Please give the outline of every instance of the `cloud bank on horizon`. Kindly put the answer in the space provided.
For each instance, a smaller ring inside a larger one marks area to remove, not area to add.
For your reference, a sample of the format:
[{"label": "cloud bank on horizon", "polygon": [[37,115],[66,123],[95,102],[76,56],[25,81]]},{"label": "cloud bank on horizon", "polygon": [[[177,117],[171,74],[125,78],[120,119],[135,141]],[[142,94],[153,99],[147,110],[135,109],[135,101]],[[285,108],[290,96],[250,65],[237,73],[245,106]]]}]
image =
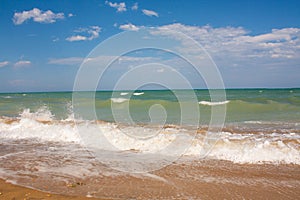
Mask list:
[{"label": "cloud bank on horizon", "polygon": [[[184,33],[199,43],[211,56],[216,63],[224,77],[225,85],[233,87],[300,87],[300,71],[300,26],[275,27],[267,31],[255,33],[242,25],[236,26],[227,23],[222,26],[205,25],[189,23],[187,19],[180,21],[180,19],[164,22],[164,17],[172,13],[167,6],[163,9],[156,10],[157,6],[144,5],[139,2],[126,2],[104,1],[95,10],[103,9],[98,18],[89,16],[95,16],[90,11],[83,13],[77,10],[59,8],[53,9],[55,1],[51,8],[39,7],[33,4],[30,9],[19,10],[7,17],[15,27],[19,27],[19,37],[33,37],[35,42],[28,43],[27,47],[17,51],[5,56],[4,52],[0,58],[0,71],[1,81],[0,91],[15,91],[20,83],[30,83],[27,90],[60,90],[71,89],[72,83],[77,70],[86,55],[90,51],[100,42],[121,31],[138,31],[146,27],[156,27],[152,34],[170,35],[180,42],[181,39],[176,32]],[[56,74],[55,70],[64,70],[63,66],[74,66],[63,73],[66,78],[71,73],[71,79],[60,82],[64,87],[57,86],[51,88],[46,85],[52,85]],[[34,77],[30,72],[38,69],[41,74],[46,73],[50,77],[47,83],[41,78]],[[188,44],[183,42],[179,50],[191,54],[195,53]],[[138,56],[127,56],[126,66],[131,66],[137,62]],[[42,82],[41,88],[34,88],[32,82]],[[57,44],[66,51],[62,54],[58,53]],[[148,60],[158,61],[157,57],[146,55]],[[42,50],[38,40],[40,36],[45,45]],[[176,69],[180,63],[169,61]],[[103,15],[109,13],[113,16],[106,20]],[[22,74],[25,77],[15,77],[13,73]],[[18,49],[17,41],[11,48]],[[43,27],[47,26],[48,34],[43,31]],[[39,59],[34,56],[38,51]],[[22,59],[24,54],[27,59]],[[86,20],[82,21],[84,15]],[[26,53],[30,45],[30,50]]]}]

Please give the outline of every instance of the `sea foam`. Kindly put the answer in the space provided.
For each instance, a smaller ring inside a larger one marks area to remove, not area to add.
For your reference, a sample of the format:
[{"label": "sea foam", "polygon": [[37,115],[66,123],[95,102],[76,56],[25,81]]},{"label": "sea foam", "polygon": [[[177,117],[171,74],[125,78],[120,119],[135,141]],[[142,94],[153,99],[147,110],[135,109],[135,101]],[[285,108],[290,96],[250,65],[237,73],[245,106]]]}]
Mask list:
[{"label": "sea foam", "polygon": [[[32,140],[44,142],[74,143],[79,144],[84,146],[96,140],[98,136],[104,138],[119,151],[135,151],[141,153],[155,153],[167,147],[174,142],[178,134],[183,134],[187,137],[191,137],[189,144],[184,144],[177,140],[178,145],[185,145],[187,148],[184,155],[194,157],[197,159],[201,158],[206,136],[205,134],[200,137],[193,138],[194,132],[180,127],[170,128],[135,126],[124,125],[121,127],[115,123],[101,122],[84,120],[78,121],[70,119],[68,120],[57,120],[53,119],[53,115],[46,107],[42,107],[35,112],[30,112],[30,109],[25,109],[18,118],[0,118],[0,139],[27,140]],[[263,163],[287,163],[300,164],[300,133],[294,132],[282,134],[276,133],[257,134],[228,132],[221,132],[209,134],[219,138],[209,151],[208,158],[232,161],[236,163],[248,163],[252,164]],[[106,148],[106,144],[100,142],[99,148],[105,150],[111,150]],[[88,141],[82,142],[82,134],[87,134]],[[148,138],[142,138],[143,134],[152,136]],[[79,134],[79,130],[84,130],[84,133]],[[89,134],[96,137],[90,137]]]},{"label": "sea foam", "polygon": [[212,106],[219,105],[223,105],[228,103],[231,101],[226,101],[216,102],[204,101],[200,101],[199,104],[204,105]]},{"label": "sea foam", "polygon": [[122,98],[111,98],[111,101],[114,103],[122,103],[127,101],[130,99]]},{"label": "sea foam", "polygon": [[136,92],[134,93],[133,94],[133,95],[138,96],[143,95],[145,93],[143,92]]}]

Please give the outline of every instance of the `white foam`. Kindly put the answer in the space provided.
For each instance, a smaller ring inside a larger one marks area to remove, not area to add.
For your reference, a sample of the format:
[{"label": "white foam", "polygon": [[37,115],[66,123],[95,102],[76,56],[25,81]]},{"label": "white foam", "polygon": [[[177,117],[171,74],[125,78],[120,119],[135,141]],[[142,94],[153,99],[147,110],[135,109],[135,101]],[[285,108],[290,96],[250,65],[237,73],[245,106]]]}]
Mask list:
[{"label": "white foam", "polygon": [[300,164],[300,156],[299,151],[291,147],[286,146],[282,142],[276,147],[265,141],[254,145],[250,144],[241,146],[242,145],[237,145],[234,147],[230,147],[233,145],[220,147],[213,149],[209,156],[214,157],[218,159],[222,159],[231,161],[235,163],[248,163],[252,164],[259,163],[289,163]]},{"label": "white foam", "polygon": [[[93,121],[81,121],[75,125],[74,123],[64,120],[58,121],[53,119],[51,112],[44,107],[33,113],[28,109],[24,109],[18,120],[15,120],[11,123],[5,123],[6,118],[2,122],[0,119],[0,139],[24,139],[28,140],[33,139],[41,141],[51,141],[68,143],[71,142],[78,144],[82,144],[82,134],[80,138],[78,130],[86,132],[88,140],[92,143],[99,139],[99,133],[107,141],[119,151],[136,151],[140,153],[155,153],[167,147],[174,142],[179,133],[188,136],[188,130],[180,128],[169,128],[163,129],[156,127],[127,126],[120,128],[117,124],[101,122],[100,124]],[[300,134],[296,132],[287,133],[257,134],[253,134],[221,132],[215,135],[221,138],[212,149],[209,155],[210,158],[228,160],[237,163],[263,163],[267,162],[274,163],[289,163],[300,164]],[[190,156],[199,156],[203,147],[203,137],[193,140],[190,148],[186,151],[185,155]],[[112,150],[103,143],[99,146],[105,150]],[[152,136],[148,139],[138,137],[140,133],[143,136]],[[88,141],[85,141],[84,145],[89,145]],[[169,156],[171,152],[166,152]],[[183,142],[178,140],[175,142]]]},{"label": "white foam", "polygon": [[124,96],[129,94],[126,92],[121,92],[120,95],[123,96]]},{"label": "white foam", "polygon": [[231,101],[226,100],[228,101],[215,102],[205,101],[200,101],[199,104],[204,105],[213,106],[217,105],[221,105],[229,103]]},{"label": "white foam", "polygon": [[122,103],[127,101],[130,99],[122,98],[111,98],[111,101],[114,103]]},{"label": "white foam", "polygon": [[143,95],[145,93],[143,92],[136,92],[134,93],[133,94],[133,95],[138,96]]},{"label": "white foam", "polygon": [[35,112],[30,112],[30,109],[25,109],[20,115],[19,120],[14,121],[14,122],[9,124],[0,122],[0,138],[11,139],[34,139],[44,141],[69,142],[73,142],[80,143],[80,138],[77,132],[76,127],[71,124],[63,123],[55,123],[53,120],[53,114],[48,110],[46,106],[43,106]]},{"label": "white foam", "polygon": [[23,118],[19,122],[15,122],[11,124],[0,123],[0,138],[11,139],[34,139],[43,141],[66,142],[73,142],[80,143],[80,137],[79,137],[75,127],[69,124],[46,124],[30,119]]},{"label": "white foam", "polygon": [[[260,135],[254,135],[248,134],[244,135],[234,134],[222,134],[222,137],[211,150],[208,156],[210,158],[232,161],[232,162],[244,164],[245,163],[251,164],[274,163],[287,163],[300,164],[300,155],[299,146],[287,144],[280,139],[285,139],[289,140],[289,138],[282,138],[285,136],[278,134],[277,136],[273,135],[273,137],[264,137]],[[195,156],[199,155],[199,153],[203,145],[201,141],[195,141],[186,154],[189,155]],[[295,139],[299,136],[294,135],[293,139]]]},{"label": "white foam", "polygon": [[35,112],[31,112],[30,109],[24,109],[22,113],[21,112],[20,117],[24,119],[24,118],[29,119],[40,121],[52,121],[54,116],[49,109],[45,106],[43,106],[40,108]]},{"label": "white foam", "polygon": [[110,125],[102,125],[100,128],[105,137],[113,146],[122,151],[133,150],[135,150],[141,152],[156,152],[166,147],[173,142],[176,138],[175,132],[169,132],[169,134],[160,133],[158,134],[154,137],[147,139],[140,139],[139,137],[135,137],[127,135],[126,133],[128,130],[131,134],[132,135],[137,134],[141,135],[141,131],[143,135],[148,135],[152,133],[157,131],[158,130],[148,128],[138,127],[130,127],[125,129],[121,129],[121,130],[114,126]]},{"label": "white foam", "polygon": [[264,122],[260,121],[244,121],[244,123],[249,124],[262,124]]}]

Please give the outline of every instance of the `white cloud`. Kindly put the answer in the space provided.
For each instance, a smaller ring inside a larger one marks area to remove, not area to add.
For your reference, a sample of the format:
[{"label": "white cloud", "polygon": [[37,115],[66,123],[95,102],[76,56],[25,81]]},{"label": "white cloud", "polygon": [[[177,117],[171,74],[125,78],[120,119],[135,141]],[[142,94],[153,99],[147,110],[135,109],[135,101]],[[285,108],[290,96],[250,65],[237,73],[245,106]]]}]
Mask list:
[{"label": "white cloud", "polygon": [[100,63],[106,62],[110,60],[114,60],[119,64],[126,64],[123,66],[123,65],[121,66],[126,68],[126,66],[129,64],[133,64],[146,62],[154,62],[160,59],[156,58],[157,57],[147,57],[127,56],[120,56],[122,57],[116,56],[110,56],[106,55],[108,56],[99,56],[91,58],[75,57],[57,58],[53,58],[49,59],[48,64],[65,65],[79,65],[83,62],[96,63],[102,64]]},{"label": "white cloud", "polygon": [[66,38],[66,40],[71,42],[76,41],[82,41],[91,40],[95,39],[99,37],[99,33],[101,32],[101,27],[97,26],[91,26],[88,28],[81,28],[74,31],[75,32],[81,34],[71,36]]},{"label": "white cloud", "polygon": [[18,68],[30,66],[31,65],[31,61],[27,60],[21,60],[17,62],[14,64],[14,67]]},{"label": "white cloud", "polygon": [[[178,33],[183,33],[192,38],[200,44],[214,57],[226,60],[231,59],[236,59],[240,60],[244,59],[263,58],[300,58],[300,29],[296,28],[273,29],[270,33],[255,35],[250,35],[243,27],[228,27],[214,28],[210,26],[190,26],[177,23],[164,26],[158,28],[158,31],[153,31],[152,34],[167,35],[171,35],[178,40],[181,40],[182,34]],[[189,44],[184,43],[182,46],[183,51],[192,53],[193,49],[189,48]]]},{"label": "white cloud", "polygon": [[142,11],[145,15],[149,16],[153,16],[158,17],[159,16],[157,12],[150,10],[143,9]]},{"label": "white cloud", "polygon": [[2,61],[4,62],[0,62],[0,68],[8,65],[10,63],[7,61]]},{"label": "white cloud", "polygon": [[152,61],[157,61],[157,58],[153,57],[144,57],[128,56],[123,56],[119,58],[119,62],[137,62]]},{"label": "white cloud", "polygon": [[138,10],[138,3],[134,3],[134,5],[130,8],[133,10]]},{"label": "white cloud", "polygon": [[[209,54],[218,67],[225,83],[226,87],[292,87],[298,87],[299,83],[300,73],[299,62],[300,64],[300,28],[290,28],[274,29],[263,34],[253,34],[241,27],[224,27],[216,28],[209,26],[190,26],[179,23],[153,28],[152,34],[156,37],[174,39],[174,46],[182,56],[187,54],[195,58],[195,62],[199,61],[203,65],[203,61],[198,56],[206,54],[195,47],[195,41],[203,47]],[[182,64],[173,62],[172,67],[180,65],[181,66],[186,66]],[[195,40],[186,40],[182,33]]]},{"label": "white cloud", "polygon": [[[252,87],[285,86],[280,83],[293,84],[288,86],[298,86],[300,70],[299,66],[300,60],[300,28],[294,28],[273,29],[263,34],[254,34],[242,27],[220,27],[216,28],[209,26],[192,26],[176,23],[158,27],[152,27],[149,29],[153,35],[147,35],[148,39],[154,39],[159,38],[163,42],[166,36],[169,46],[177,49],[180,56],[190,54],[192,58],[195,57],[200,64],[206,65],[206,62],[198,58],[204,55],[203,51],[200,53],[194,49],[192,43],[184,41],[183,33],[192,39],[198,43],[209,53],[213,60],[217,65],[227,87]],[[129,55],[120,57],[116,56],[102,56],[90,58],[87,63],[88,64],[106,67],[106,64],[115,61],[110,65],[107,77],[103,82],[107,83],[109,88],[111,83],[118,79],[118,76],[137,66],[153,63],[160,63],[171,67],[191,80],[193,86],[198,87],[205,87],[205,83],[200,81],[197,73],[193,73],[192,67],[182,59],[175,56],[156,53],[151,51],[151,53],[136,52]],[[167,74],[167,69],[154,68],[150,68],[160,74]],[[73,61],[70,57],[70,60],[60,60],[61,64]],[[127,28],[134,27],[126,24],[122,28]],[[126,41],[130,43],[134,41]],[[171,39],[175,40],[172,43]]]},{"label": "white cloud", "polygon": [[117,12],[123,12],[127,11],[125,2],[116,3],[108,2],[110,1],[105,1],[105,3],[111,7],[118,9],[117,10]]},{"label": "white cloud", "polygon": [[52,23],[56,22],[57,19],[64,19],[64,13],[53,13],[51,10],[43,11],[37,8],[33,8],[32,10],[14,13],[13,21],[15,25],[19,25],[23,23],[28,20],[33,19],[33,21],[40,23]]},{"label": "white cloud", "polygon": [[68,58],[52,59],[49,60],[48,64],[66,65],[78,65],[82,63],[84,59],[85,58],[77,57],[68,57]]},{"label": "white cloud", "polygon": [[87,40],[87,37],[85,36],[77,35],[75,36],[71,36],[67,38],[66,39],[66,40],[71,42],[76,41],[83,41]]},{"label": "white cloud", "polygon": [[51,40],[54,42],[56,42],[60,40],[58,37],[55,37]]},{"label": "white cloud", "polygon": [[136,31],[140,30],[138,29],[140,28],[130,23],[126,24],[124,24],[119,26],[120,29],[123,30]]}]

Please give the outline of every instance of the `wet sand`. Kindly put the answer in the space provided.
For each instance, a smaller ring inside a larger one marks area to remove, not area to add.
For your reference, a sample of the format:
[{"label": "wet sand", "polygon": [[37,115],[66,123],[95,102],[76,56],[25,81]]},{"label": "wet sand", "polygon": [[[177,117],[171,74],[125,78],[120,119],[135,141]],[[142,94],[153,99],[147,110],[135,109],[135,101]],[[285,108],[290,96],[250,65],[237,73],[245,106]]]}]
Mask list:
[{"label": "wet sand", "polygon": [[81,197],[59,195],[43,192],[36,190],[14,185],[5,181],[5,180],[0,179],[0,199],[7,200],[63,200],[67,199],[76,200],[91,200],[95,198]]},{"label": "wet sand", "polygon": [[[94,195],[103,199],[294,199],[299,199],[300,195],[300,165],[266,164],[255,165],[241,164],[235,164],[226,161],[210,160],[201,160],[203,161],[180,163],[168,166],[151,174],[137,175],[124,174],[119,176],[105,177],[99,178],[97,182],[99,190]],[[59,199],[74,199],[78,200],[87,199],[95,199],[78,196],[68,196],[46,193],[9,184],[2,180],[0,183],[0,199],[23,199]],[[83,186],[79,185],[75,187],[62,186],[66,193],[95,184],[92,180],[86,180]]]}]

